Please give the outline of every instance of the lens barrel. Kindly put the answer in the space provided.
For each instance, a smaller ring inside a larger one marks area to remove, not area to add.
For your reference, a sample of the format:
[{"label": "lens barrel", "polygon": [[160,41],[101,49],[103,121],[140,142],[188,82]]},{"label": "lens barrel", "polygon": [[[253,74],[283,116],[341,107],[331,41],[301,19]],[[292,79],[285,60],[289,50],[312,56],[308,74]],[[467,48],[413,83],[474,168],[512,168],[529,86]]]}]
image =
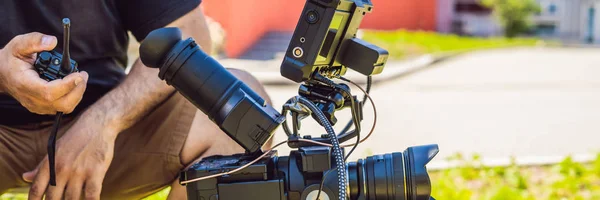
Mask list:
[{"label": "lens barrel", "polygon": [[279,112],[269,105],[255,92],[232,74],[214,59],[200,49],[192,38],[181,40],[181,30],[175,28],[162,28],[151,32],[140,46],[140,57],[146,66],[160,69],[159,78],[164,80],[171,85],[212,120],[226,133],[249,152],[258,152],[262,146],[272,135],[274,131],[284,119]]},{"label": "lens barrel", "polygon": [[410,147],[402,153],[395,153],[371,156],[364,159],[360,159],[356,162],[348,163],[348,168],[350,191],[350,195],[352,199],[387,200],[429,200],[431,192],[431,185],[425,166],[439,151],[437,144],[422,146]]}]

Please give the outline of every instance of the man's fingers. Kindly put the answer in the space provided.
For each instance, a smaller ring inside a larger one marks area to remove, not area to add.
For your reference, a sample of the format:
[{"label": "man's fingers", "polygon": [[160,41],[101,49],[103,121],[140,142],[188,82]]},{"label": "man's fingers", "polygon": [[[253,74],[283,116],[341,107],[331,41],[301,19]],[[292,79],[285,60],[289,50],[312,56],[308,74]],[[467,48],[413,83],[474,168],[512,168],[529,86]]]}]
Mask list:
[{"label": "man's fingers", "polygon": [[54,101],[72,92],[77,86],[82,85],[86,85],[89,75],[85,72],[74,73],[70,74],[62,79],[54,80],[48,83],[47,87],[47,91],[45,93],[43,97],[44,99],[50,101]]},{"label": "man's fingers", "polygon": [[32,32],[34,33],[29,33],[17,36],[11,40],[7,46],[11,48],[14,56],[20,58],[27,57],[35,53],[43,51],[49,51],[55,48],[57,44],[57,38],[53,36],[47,35],[42,34],[37,32]]},{"label": "man's fingers", "polygon": [[84,191],[84,198],[87,200],[96,200],[100,199],[101,190],[102,188],[102,184],[104,177],[103,178],[103,173],[94,173],[98,175],[95,175],[90,178],[85,182]]},{"label": "man's fingers", "polygon": [[73,111],[77,105],[78,105],[82,98],[87,86],[86,81],[87,83],[87,73],[83,72],[85,75],[84,80],[76,86],[73,90],[69,92],[65,95],[58,99],[53,102],[53,105],[56,110],[67,114],[73,112]]},{"label": "man's fingers", "polygon": [[53,104],[57,111],[67,114],[71,113],[79,103],[81,101],[83,93],[84,93],[86,89],[86,85],[84,84],[80,84],[72,91],[66,95],[55,101]]},{"label": "man's fingers", "polygon": [[33,182],[34,179],[37,173],[37,169],[35,169],[35,170],[27,172],[22,175],[23,180],[24,180],[29,183]]},{"label": "man's fingers", "polygon": [[43,163],[42,161],[34,170],[27,172],[22,175],[23,180],[29,183],[33,182],[39,170]]},{"label": "man's fingers", "polygon": [[[85,72],[73,73],[62,79],[47,82],[39,78],[36,72],[32,70],[24,71],[25,77],[17,80],[21,82],[16,85],[22,85],[19,89],[22,93],[28,95],[33,101],[39,103],[32,106],[26,106],[30,112],[41,114],[54,114],[58,111],[69,113],[74,109],[81,99],[86,87],[89,75]],[[68,101],[56,101],[66,96],[69,96]]]},{"label": "man's fingers", "polygon": [[47,88],[49,83],[46,81],[40,78],[38,73],[35,70],[31,69],[27,69],[22,72],[23,74],[16,79],[14,79],[16,85],[21,87],[17,88],[20,92],[23,92],[34,96],[37,98],[41,98],[48,94]]},{"label": "man's fingers", "polygon": [[41,200],[43,197],[47,187],[48,187],[49,183],[49,165],[47,157],[42,161],[41,165],[38,170],[32,185],[29,191],[29,198],[27,199],[34,200]]},{"label": "man's fingers", "polygon": [[56,186],[53,186],[49,185],[46,190],[46,194],[45,199],[50,200],[61,200],[63,196],[64,191],[66,186],[65,185],[65,181],[62,180],[65,178],[60,179],[56,178],[59,180],[56,180]]},{"label": "man's fingers", "polygon": [[70,180],[68,184],[67,185],[64,197],[65,197],[66,200],[80,200],[83,188],[83,180],[78,178],[73,179],[75,180]]}]

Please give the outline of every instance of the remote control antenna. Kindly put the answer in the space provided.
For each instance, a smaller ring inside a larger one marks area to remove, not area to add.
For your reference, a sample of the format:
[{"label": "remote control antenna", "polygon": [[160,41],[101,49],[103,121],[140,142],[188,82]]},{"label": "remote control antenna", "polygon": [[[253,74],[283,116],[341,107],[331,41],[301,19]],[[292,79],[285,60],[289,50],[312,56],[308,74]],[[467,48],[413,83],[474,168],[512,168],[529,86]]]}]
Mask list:
[{"label": "remote control antenna", "polygon": [[66,73],[70,73],[73,72],[70,61],[70,52],[69,48],[70,36],[70,20],[69,18],[65,18],[62,20],[64,29],[63,36],[63,55],[61,65],[61,70]]}]

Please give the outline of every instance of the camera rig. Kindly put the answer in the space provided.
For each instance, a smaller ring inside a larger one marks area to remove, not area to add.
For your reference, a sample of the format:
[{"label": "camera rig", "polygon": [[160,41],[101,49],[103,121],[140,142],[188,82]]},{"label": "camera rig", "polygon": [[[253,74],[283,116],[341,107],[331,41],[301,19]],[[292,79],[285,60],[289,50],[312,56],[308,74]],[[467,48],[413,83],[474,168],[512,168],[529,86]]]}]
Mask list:
[{"label": "camera rig", "polygon": [[[430,199],[431,187],[425,166],[438,152],[437,145],[410,147],[403,152],[371,156],[354,162],[346,163],[347,159],[360,143],[364,141],[373,133],[377,116],[375,106],[368,93],[371,85],[371,76],[382,72],[388,56],[388,51],[356,38],[356,33],[364,15],[372,11],[373,6],[370,0],[307,0],[280,69],[281,75],[300,84],[299,95],[287,101],[280,114],[247,86],[236,78],[215,60],[202,51],[192,38],[182,40],[180,30],[176,28],[164,28],[155,30],[148,35],[140,47],[140,57],[146,66],[160,69],[159,77],[175,88],[202,111],[226,133],[247,151],[242,154],[207,157],[181,172],[180,183],[187,186],[188,199],[218,200],[251,199],[276,200],[383,199]],[[288,137],[286,141],[275,144],[272,149],[284,144],[294,149],[288,156],[278,157],[275,150],[262,152],[260,147],[272,136],[275,129],[281,124]],[[327,131],[320,138],[300,134],[300,121],[311,116]],[[363,106],[368,98],[374,111],[374,123],[367,135],[361,138],[361,122],[363,118]],[[349,107],[353,118],[340,133],[336,133],[332,126],[338,122],[334,112]],[[348,67],[368,77],[367,90],[343,77]],[[360,89],[366,97],[361,100],[351,94],[350,87],[343,83],[336,83],[335,78],[347,82]],[[291,114],[291,130],[284,118]],[[356,138],[354,143],[342,144]],[[353,147],[346,153],[344,147]]]}]

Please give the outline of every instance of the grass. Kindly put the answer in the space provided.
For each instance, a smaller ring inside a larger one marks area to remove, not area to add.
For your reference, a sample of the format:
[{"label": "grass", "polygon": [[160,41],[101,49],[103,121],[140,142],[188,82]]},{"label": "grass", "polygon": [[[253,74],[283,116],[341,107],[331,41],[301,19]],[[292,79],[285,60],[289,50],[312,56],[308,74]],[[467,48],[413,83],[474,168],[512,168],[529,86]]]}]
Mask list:
[{"label": "grass", "polygon": [[588,163],[578,163],[573,161],[571,157],[568,157],[558,164],[546,166],[521,167],[513,164],[507,167],[488,167],[481,164],[479,155],[466,160],[463,156],[457,155],[450,159],[457,160],[462,163],[461,167],[438,171],[430,173],[432,182],[432,195],[437,199],[469,200],[473,199],[482,200],[532,200],[537,199],[560,200],[571,200],[600,199],[600,154],[598,154],[594,162]]},{"label": "grass", "polygon": [[170,187],[168,187],[154,194],[143,199],[144,200],[163,200],[167,199],[168,195],[170,191]]},{"label": "grass", "polygon": [[[144,200],[163,200],[167,199],[170,189],[170,187],[168,187],[150,196],[143,199]],[[0,196],[0,200],[26,200],[27,198],[27,194],[21,193],[16,194],[14,193],[7,193]]]},{"label": "grass", "polygon": [[533,46],[544,42],[535,38],[519,38],[509,39],[501,37],[491,37],[487,38],[475,37],[468,37],[446,34],[441,34],[433,32],[427,32],[419,31],[415,32],[402,30],[396,31],[378,31],[366,30],[364,32],[363,39],[389,51],[391,57],[397,59],[424,54],[439,53],[445,53],[467,51],[484,49],[519,46]]}]

